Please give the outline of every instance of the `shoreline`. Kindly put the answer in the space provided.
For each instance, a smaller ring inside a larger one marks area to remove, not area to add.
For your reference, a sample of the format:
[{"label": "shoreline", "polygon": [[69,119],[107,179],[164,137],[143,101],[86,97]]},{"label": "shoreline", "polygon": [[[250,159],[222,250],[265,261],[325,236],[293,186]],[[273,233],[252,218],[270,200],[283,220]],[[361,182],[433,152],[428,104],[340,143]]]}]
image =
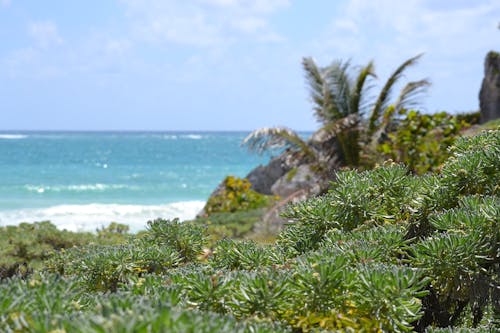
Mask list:
[{"label": "shoreline", "polygon": [[64,204],[42,208],[21,209],[0,211],[0,226],[14,225],[18,225],[25,222],[29,223],[45,221],[49,221],[59,229],[78,232],[90,231],[94,231],[100,228],[105,227],[114,222],[129,226],[131,232],[137,232],[145,229],[147,221],[158,218],[169,219],[179,218],[181,220],[187,220],[194,219],[196,215],[204,206],[207,201],[197,200],[191,200],[189,201],[180,201],[157,205],[112,204],[95,203],[87,204]]}]

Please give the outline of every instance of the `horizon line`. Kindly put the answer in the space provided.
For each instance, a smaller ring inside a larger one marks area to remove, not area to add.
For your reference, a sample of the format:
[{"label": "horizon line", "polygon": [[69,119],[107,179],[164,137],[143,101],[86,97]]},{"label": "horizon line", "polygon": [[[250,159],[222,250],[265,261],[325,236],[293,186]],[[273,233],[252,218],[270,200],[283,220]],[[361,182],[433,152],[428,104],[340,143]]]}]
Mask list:
[{"label": "horizon line", "polygon": [[[113,132],[120,133],[118,132],[127,133],[134,133],[155,132],[160,133],[164,132],[187,133],[218,133],[222,133],[251,132],[255,130],[240,129],[230,130],[202,130],[198,129],[186,130],[156,129],[93,129],[0,129],[0,133],[29,132],[64,132],[68,133],[72,132],[77,133],[102,133],[106,132],[109,133]],[[294,131],[299,132],[313,132],[316,130],[310,129],[302,129],[298,130],[294,129]]]}]

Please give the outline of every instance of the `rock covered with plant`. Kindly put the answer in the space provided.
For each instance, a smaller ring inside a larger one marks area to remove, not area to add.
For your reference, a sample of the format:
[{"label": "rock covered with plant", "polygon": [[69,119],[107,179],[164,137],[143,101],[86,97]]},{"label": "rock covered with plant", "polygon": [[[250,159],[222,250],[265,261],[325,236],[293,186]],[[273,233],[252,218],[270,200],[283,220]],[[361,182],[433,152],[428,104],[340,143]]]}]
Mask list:
[{"label": "rock covered with plant", "polygon": [[[309,88],[314,113],[321,127],[307,139],[291,129],[281,127],[257,129],[241,143],[252,151],[262,153],[270,150],[281,152],[266,165],[255,168],[246,177],[252,185],[252,190],[265,195],[279,196],[282,200],[270,209],[263,219],[270,229],[279,230],[284,222],[279,216],[287,203],[300,201],[312,196],[325,193],[336,176],[335,171],[344,168],[370,169],[388,159],[406,164],[412,172],[421,174],[438,169],[448,156],[447,149],[468,125],[466,116],[453,116],[442,112],[431,115],[421,113],[413,109],[431,83],[425,79],[407,82],[396,95],[396,87],[400,84],[406,70],[417,63],[421,54],[403,62],[390,76],[377,94],[372,94],[376,77],[373,61],[362,67],[354,67],[348,62],[337,61],[325,67],[320,67],[310,58],[304,58],[302,62]],[[220,198],[223,182],[209,199],[209,204],[214,196]]]}]

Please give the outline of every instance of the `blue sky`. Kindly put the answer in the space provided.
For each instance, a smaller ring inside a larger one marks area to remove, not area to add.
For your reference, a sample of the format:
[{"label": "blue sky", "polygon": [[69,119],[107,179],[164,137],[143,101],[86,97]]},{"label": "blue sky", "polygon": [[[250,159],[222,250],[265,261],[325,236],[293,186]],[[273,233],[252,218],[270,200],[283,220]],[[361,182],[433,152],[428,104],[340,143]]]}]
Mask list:
[{"label": "blue sky", "polygon": [[350,59],[353,64],[362,65],[373,59],[379,79],[382,83],[403,60],[422,52],[426,54],[419,64],[407,73],[407,80],[429,78],[433,83],[421,107],[428,112],[444,110],[458,112],[478,109],[478,95],[483,73],[484,56],[491,49],[500,50],[500,2],[496,0],[345,0],[341,1],[325,0],[94,0],[77,1],[56,0],[0,0],[0,130],[248,130],[269,126],[286,126],[299,130],[312,130],[316,127],[300,62],[303,56],[313,56],[321,66],[337,59]]}]

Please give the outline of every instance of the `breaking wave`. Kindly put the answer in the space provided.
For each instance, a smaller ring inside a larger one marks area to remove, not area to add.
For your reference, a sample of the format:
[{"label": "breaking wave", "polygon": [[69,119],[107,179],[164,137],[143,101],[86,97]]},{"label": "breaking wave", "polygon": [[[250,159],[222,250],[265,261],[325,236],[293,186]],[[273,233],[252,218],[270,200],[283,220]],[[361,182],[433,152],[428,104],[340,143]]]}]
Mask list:
[{"label": "breaking wave", "polygon": [[20,139],[24,139],[28,137],[27,135],[17,134],[0,134],[0,139],[6,139],[13,140]]},{"label": "breaking wave", "polygon": [[110,190],[135,189],[135,187],[123,184],[105,184],[97,183],[95,184],[88,184],[72,185],[50,186],[25,185],[24,188],[30,192],[44,193],[47,192],[102,192]]},{"label": "breaking wave", "polygon": [[170,219],[177,218],[181,220],[186,220],[193,219],[196,215],[203,207],[205,203],[204,201],[183,201],[160,205],[134,205],[110,204],[59,205],[46,208],[12,210],[0,212],[0,225],[11,225],[23,222],[50,221],[59,228],[74,231],[94,231],[107,225],[112,222],[116,222],[128,225],[133,233],[134,232],[145,229],[147,221],[158,218]]}]

